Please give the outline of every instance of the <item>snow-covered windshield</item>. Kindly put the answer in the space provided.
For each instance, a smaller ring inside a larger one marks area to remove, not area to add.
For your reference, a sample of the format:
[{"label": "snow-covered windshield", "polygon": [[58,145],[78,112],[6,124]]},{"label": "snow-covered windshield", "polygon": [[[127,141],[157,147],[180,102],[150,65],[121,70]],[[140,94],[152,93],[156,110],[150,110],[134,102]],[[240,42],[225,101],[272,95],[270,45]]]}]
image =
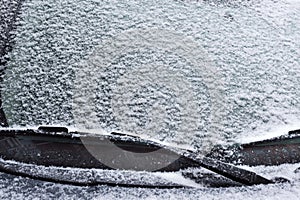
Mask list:
[{"label": "snow-covered windshield", "polygon": [[[9,53],[2,84],[2,106],[10,126],[63,125],[79,128],[113,130],[144,135],[159,140],[187,146],[206,152],[216,143],[225,143],[254,140],[260,137],[266,137],[265,133],[283,134],[300,121],[300,83],[300,2],[296,0],[226,1],[193,1],[159,0],[143,1],[57,0],[25,0],[22,5],[18,19],[12,51]],[[70,198],[74,196],[88,198],[100,194],[109,197],[118,197],[119,193],[132,198],[141,198],[150,197],[155,194],[162,198],[186,198],[203,196],[208,198],[239,199],[246,196],[250,199],[256,195],[261,198],[295,194],[300,188],[296,186],[284,186],[277,192],[277,186],[261,186],[252,191],[236,189],[217,190],[160,190],[108,188],[104,186],[92,191],[82,189],[53,185],[50,190],[59,187],[59,194]],[[44,190],[48,191],[46,184],[37,194],[42,196]],[[23,181],[14,183],[18,188]],[[69,194],[62,194],[65,189],[69,190]]]}]

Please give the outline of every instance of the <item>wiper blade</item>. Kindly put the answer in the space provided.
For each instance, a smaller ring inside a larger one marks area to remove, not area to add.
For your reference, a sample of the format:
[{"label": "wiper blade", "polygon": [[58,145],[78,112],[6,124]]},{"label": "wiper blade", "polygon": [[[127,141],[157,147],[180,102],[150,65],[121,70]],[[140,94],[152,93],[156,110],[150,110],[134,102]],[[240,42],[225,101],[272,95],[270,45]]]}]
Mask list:
[{"label": "wiper blade", "polygon": [[238,165],[259,166],[257,165],[271,166],[275,166],[288,163],[290,164],[299,163],[300,161],[300,130],[293,130],[283,135],[269,139],[247,143],[241,144],[235,144],[229,147],[215,146],[212,150],[207,156],[211,158],[225,162],[232,163]]},{"label": "wiper blade", "polygon": [[[165,154],[165,158],[169,156],[170,158],[179,157],[172,164],[156,171],[174,171],[189,167],[203,167],[232,180],[245,185],[268,184],[274,182],[252,172],[214,159],[203,157],[199,158],[199,156],[196,152],[176,147],[164,145],[150,140],[145,140],[135,136],[119,134],[112,134],[106,135],[92,134],[81,132],[68,132],[68,129],[64,127],[41,127],[38,129],[0,129],[0,154],[3,159],[8,160],[14,160],[20,162],[48,166],[73,167],[88,169],[94,168],[103,169],[117,169],[101,162],[96,158],[87,150],[86,145],[82,142],[81,137],[87,137],[91,139],[91,145],[108,145],[104,139],[108,139],[125,151],[144,153],[150,152],[162,149],[161,154]],[[134,159],[127,162],[135,163]],[[142,167],[150,164],[146,163]]]}]

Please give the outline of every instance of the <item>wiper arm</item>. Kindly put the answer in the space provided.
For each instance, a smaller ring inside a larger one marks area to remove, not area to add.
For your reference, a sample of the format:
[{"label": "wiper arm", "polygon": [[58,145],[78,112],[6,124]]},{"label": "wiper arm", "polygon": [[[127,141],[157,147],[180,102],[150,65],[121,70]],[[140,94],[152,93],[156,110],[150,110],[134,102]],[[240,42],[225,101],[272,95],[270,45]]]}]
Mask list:
[{"label": "wiper arm", "polygon": [[240,183],[251,186],[252,185],[263,184],[267,184],[274,183],[274,181],[270,180],[259,175],[254,172],[249,171],[235,166],[230,164],[226,163],[213,159],[205,157],[201,159],[194,158],[194,156],[193,155],[189,155],[186,157],[191,159],[195,162],[199,163],[199,166],[203,167],[223,176],[239,183]]}]

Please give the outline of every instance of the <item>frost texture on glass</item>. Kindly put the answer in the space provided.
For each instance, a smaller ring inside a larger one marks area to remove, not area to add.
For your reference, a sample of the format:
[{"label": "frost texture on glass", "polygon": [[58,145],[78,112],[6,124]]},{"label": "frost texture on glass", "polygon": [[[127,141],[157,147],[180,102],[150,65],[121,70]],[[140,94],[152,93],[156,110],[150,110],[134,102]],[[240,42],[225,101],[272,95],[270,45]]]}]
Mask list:
[{"label": "frost texture on glass", "polygon": [[[159,1],[104,1],[90,0],[42,1],[25,1],[16,35],[16,41],[4,78],[3,105],[10,125],[64,124],[73,125],[72,101],[73,95],[75,72],[89,57],[103,41],[108,40],[127,30],[146,28],[155,28],[171,30],[175,32],[192,38],[205,49],[209,57],[222,74],[222,79],[225,84],[224,88],[226,109],[223,114],[224,118],[220,123],[222,128],[222,133],[229,141],[235,137],[247,137],[255,132],[263,133],[278,125],[283,125],[299,121],[300,104],[299,100],[300,90],[300,13],[299,2],[295,0],[277,1],[273,0],[251,1]],[[200,191],[196,190],[170,190],[164,191],[132,189],[126,190],[115,188],[100,187],[106,197],[119,197],[119,192],[132,198],[148,197],[155,193],[162,198],[190,195],[199,197],[204,194],[207,198],[250,199],[257,197],[264,198],[283,197],[287,195],[291,198],[299,196],[299,189],[297,185],[285,186],[258,186],[255,192],[247,189],[239,189],[225,190],[221,189]],[[137,99],[141,97],[151,100],[150,91],[158,92],[149,83],[146,87],[140,87]],[[165,57],[166,62],[173,61],[172,55],[179,66],[187,64],[185,60],[171,54],[167,55],[157,52]],[[112,66],[124,67],[131,59],[129,55],[116,61]],[[199,116],[203,121],[203,128],[208,122],[205,114],[209,114],[209,104],[201,103],[204,109],[203,116]],[[77,188],[64,186],[59,189],[56,195],[63,195],[63,190],[80,193]],[[163,88],[156,98],[166,95],[167,101],[172,101],[172,94]],[[43,198],[43,193],[58,187],[55,183],[49,188],[45,186],[39,191],[39,195]],[[146,115],[143,110],[139,119],[141,124],[146,123]],[[98,194],[94,189],[84,189],[85,195]],[[171,117],[175,122],[178,118],[176,110],[170,110]],[[22,182],[14,181],[12,185],[22,187]],[[25,191],[30,196],[32,191],[28,187]],[[98,107],[99,111],[105,111],[104,107]],[[3,184],[7,184],[6,179],[1,179]],[[205,87],[199,86],[205,92]],[[204,95],[202,101],[208,98]],[[3,189],[4,195],[8,189]],[[135,191],[135,196],[129,193]],[[139,63],[138,59],[132,62]]]},{"label": "frost texture on glass", "polygon": [[[207,51],[210,58],[222,73],[223,79],[226,84],[224,102],[227,108],[222,121],[223,134],[229,137],[233,134],[247,133],[261,127],[260,131],[266,130],[274,124],[285,124],[298,119],[299,107],[299,61],[299,17],[297,3],[292,2],[279,4],[271,1],[244,3],[235,2],[228,4],[224,3],[186,2],[167,1],[159,3],[155,1],[145,2],[134,1],[130,2],[68,1],[61,2],[53,1],[27,1],[23,7],[14,49],[10,56],[10,61],[7,67],[4,84],[3,105],[10,124],[21,125],[52,124],[73,124],[72,107],[72,101],[74,78],[74,70],[79,67],[79,63],[87,59],[104,39],[109,39],[126,30],[144,28],[158,28],[170,30],[192,38]],[[130,58],[121,58],[120,62],[112,63],[112,65],[125,65],[130,62]],[[186,64],[177,57],[170,59],[179,64]],[[140,120],[142,124],[146,115],[142,115]],[[202,120],[206,116],[199,116]],[[176,118],[176,110],[173,117]],[[172,100],[171,96],[167,99]]]},{"label": "frost texture on glass", "polygon": [[109,131],[127,132],[146,136],[152,138],[185,145],[196,144],[205,155],[210,150],[219,138],[220,131],[217,127],[222,119],[223,103],[222,88],[223,84],[216,68],[209,60],[199,45],[188,37],[163,29],[135,29],[123,32],[118,36],[104,42],[99,46],[86,62],[82,62],[82,66],[76,71],[73,110],[76,125],[86,129],[95,129],[99,128]]}]

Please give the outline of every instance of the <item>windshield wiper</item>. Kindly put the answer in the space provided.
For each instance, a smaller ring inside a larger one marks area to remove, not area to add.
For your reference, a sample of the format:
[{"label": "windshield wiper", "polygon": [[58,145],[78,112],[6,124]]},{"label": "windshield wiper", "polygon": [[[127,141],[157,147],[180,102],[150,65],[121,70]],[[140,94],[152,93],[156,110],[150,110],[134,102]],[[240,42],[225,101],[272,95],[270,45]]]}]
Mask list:
[{"label": "windshield wiper", "polygon": [[[202,167],[243,185],[269,184],[274,182],[255,173],[218,160],[206,157],[199,157],[198,153],[185,149],[158,143],[150,140],[146,140],[139,137],[125,134],[94,134],[82,132],[68,132],[67,127],[41,127],[38,129],[0,129],[0,155],[5,160],[13,160],[18,162],[43,166],[53,166],[74,168],[87,169],[122,170],[125,168],[113,166],[114,159],[109,156],[118,157],[122,157],[129,160],[125,161],[133,166],[139,166],[138,171],[147,171],[151,165],[155,167],[158,162],[153,162],[153,157],[149,157],[149,152],[154,152],[159,151],[159,153],[154,155],[166,160],[174,160],[168,166],[160,167],[153,171],[160,172],[165,172],[176,171],[190,167]],[[39,179],[39,176],[26,172],[18,171],[20,168],[6,168],[2,166],[0,169],[5,172],[24,176],[26,176]],[[54,181],[64,183],[76,183],[76,180],[68,181],[61,179],[50,178],[41,177],[42,180]],[[140,160],[130,159],[129,153],[136,155],[143,155],[148,162],[141,163]],[[99,152],[101,159],[90,152],[89,145],[94,148],[99,147],[102,152]],[[122,151],[116,153],[115,146]],[[108,161],[104,161],[106,157]],[[90,181],[87,185],[91,185]],[[112,161],[112,163],[107,162]]]}]

